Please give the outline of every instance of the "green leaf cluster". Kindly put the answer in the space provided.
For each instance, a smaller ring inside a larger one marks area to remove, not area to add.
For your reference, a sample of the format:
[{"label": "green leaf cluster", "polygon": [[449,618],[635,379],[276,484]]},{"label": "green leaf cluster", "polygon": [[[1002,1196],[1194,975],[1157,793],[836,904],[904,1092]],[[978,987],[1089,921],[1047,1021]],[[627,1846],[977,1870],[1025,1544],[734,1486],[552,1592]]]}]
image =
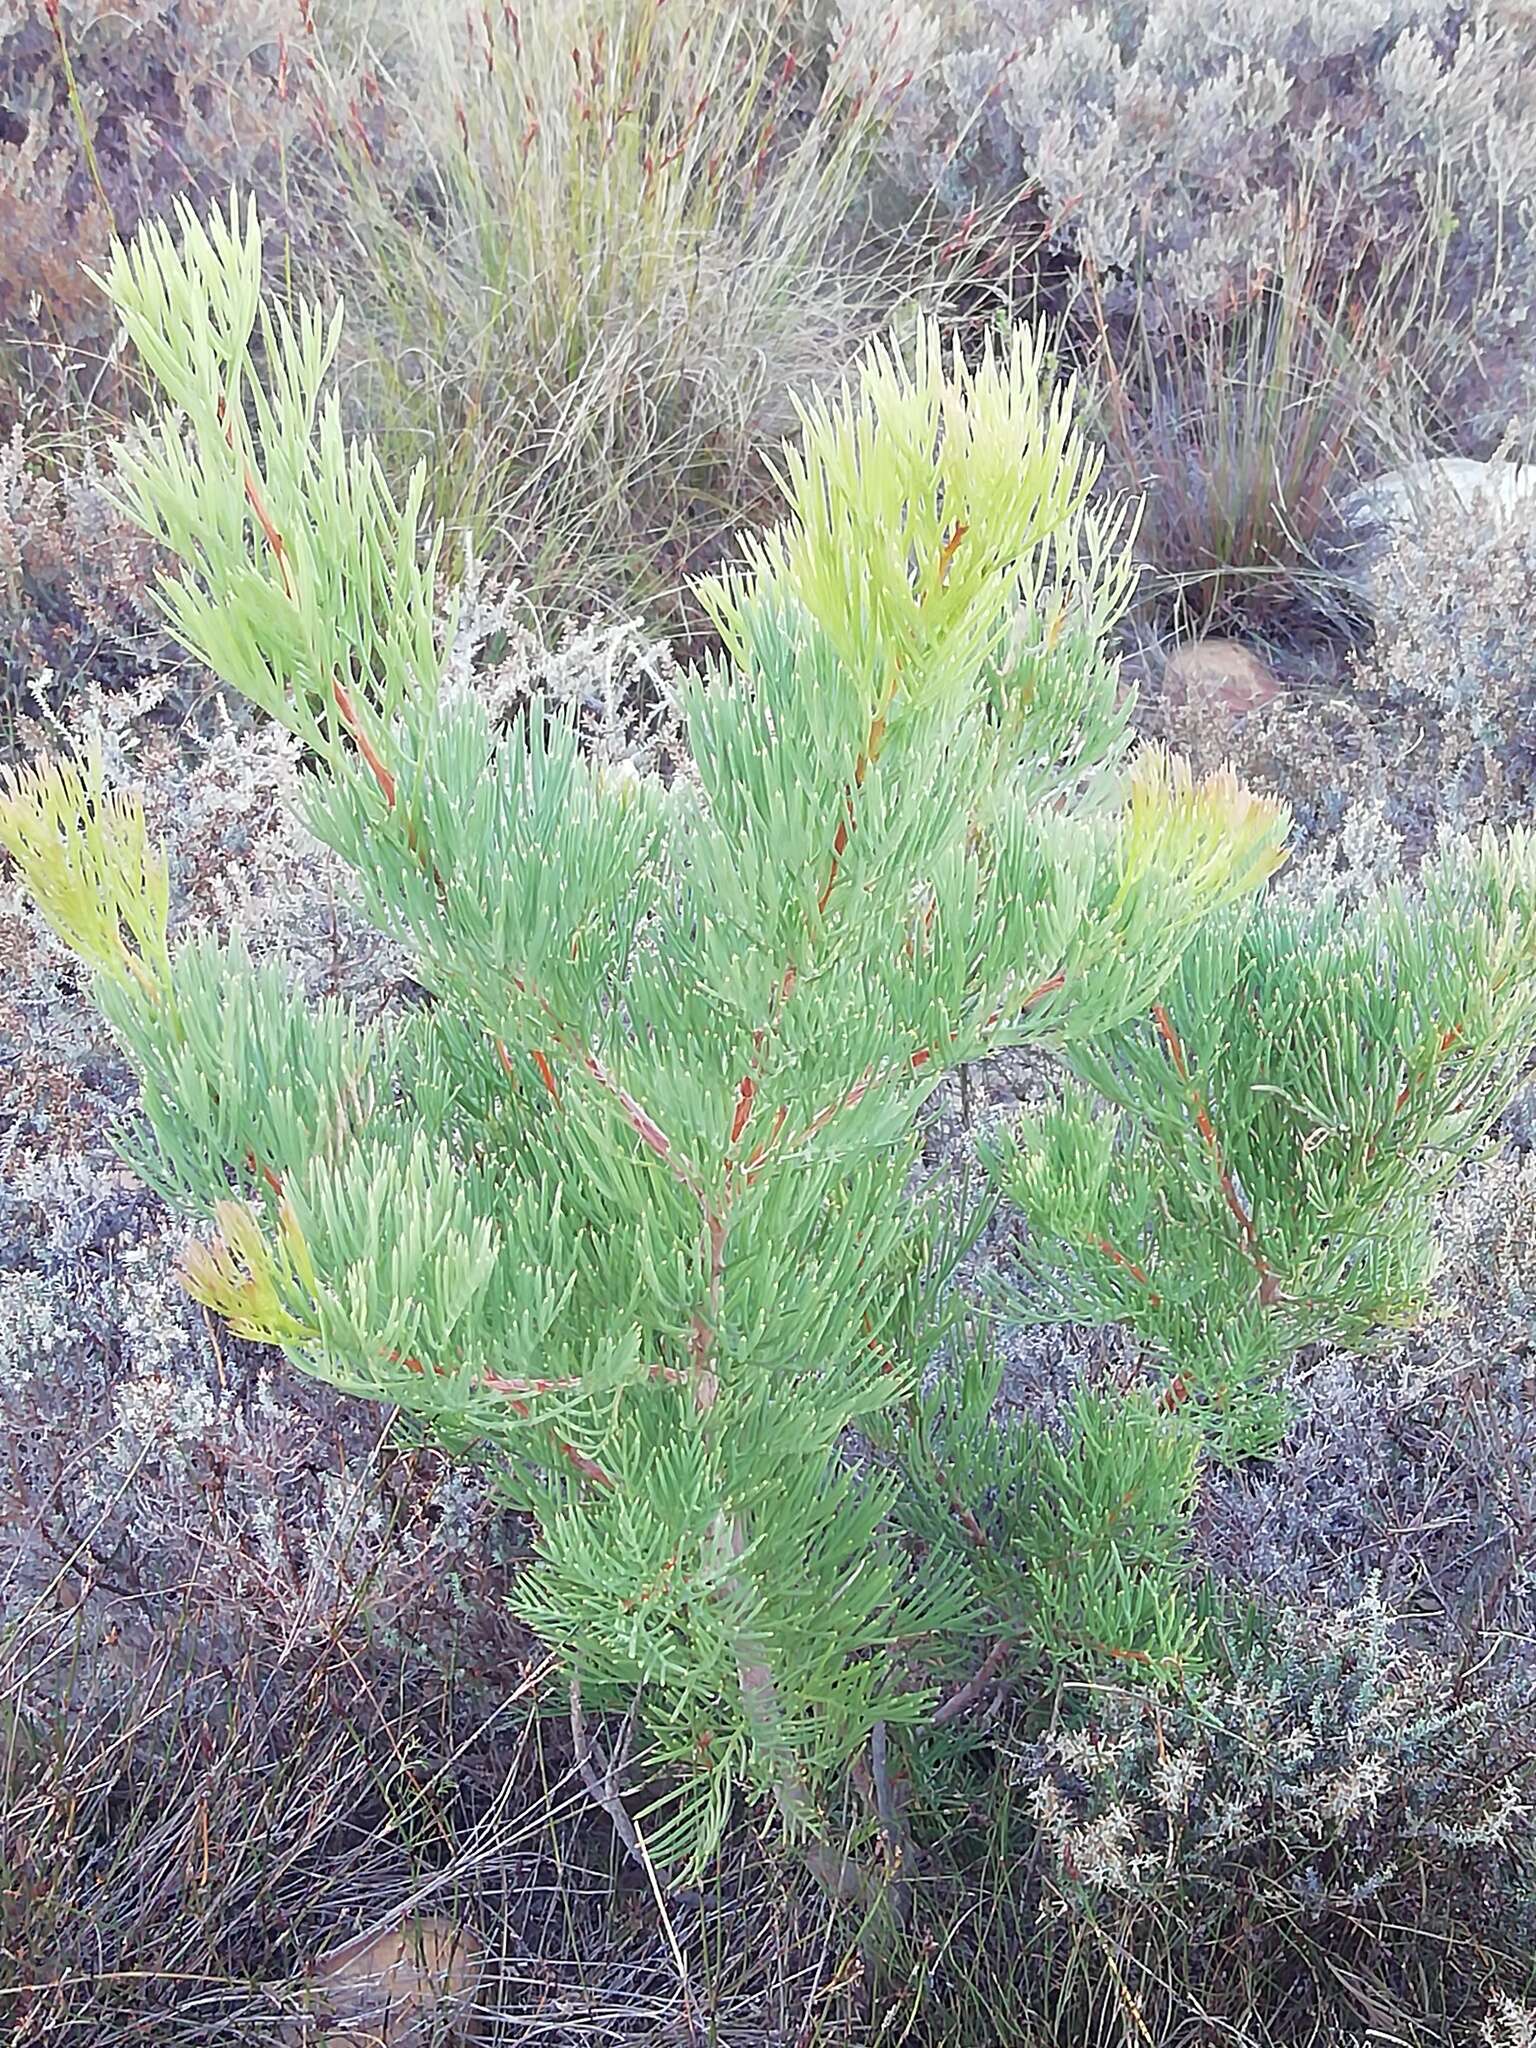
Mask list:
[{"label": "green leaf cluster", "polygon": [[[1165,1412],[1151,1393],[1080,1389],[1052,1428],[1017,1410],[1005,1394],[1002,1371],[983,1349],[962,1347],[903,1415],[887,1446],[903,1482],[898,1511],[906,1539],[924,1560],[924,1570],[959,1578],[990,1637],[990,1657],[1011,1672],[1108,1662],[1126,1676],[1181,1683],[1200,1666],[1199,1634],[1182,1546],[1200,1449],[1199,1433]],[[966,1639],[954,1640],[948,1676],[963,1685]]]},{"label": "green leaf cluster", "polygon": [[[1251,902],[1282,857],[1284,809],[1150,749],[1128,755],[1125,706],[1104,636],[1128,590],[1127,521],[1090,503],[1095,465],[1026,335],[962,356],[926,330],[908,356],[877,346],[844,390],[811,400],[782,474],[786,513],[710,591],[722,652],[689,676],[680,706],[688,758],[668,782],[594,762],[564,711],[536,701],[508,728],[446,671],[418,478],[400,504],[324,389],[339,317],[262,305],[256,221],[148,227],[105,279],[165,407],[127,464],[129,502],[180,561],[163,603],[185,645],[311,750],[305,822],[349,867],[372,919],[409,950],[429,1004],[378,1026],[301,996],[233,944],[171,941],[167,880],[136,807],[89,764],[36,762],[0,789],[0,830],[43,912],[82,959],[143,1084],[128,1156],[203,1231],[184,1267],[192,1295],[311,1374],[396,1408],[486,1468],[535,1533],[515,1598],[590,1702],[635,1708],[670,1787],[635,1823],[657,1858],[702,1862],[740,1795],[766,1803],[794,1836],[817,1836],[827,1794],[878,1727],[916,1726],[988,1640],[1176,1673],[1196,1652],[1180,1591],[1180,1548],[1198,1437],[1163,1401],[1085,1395],[1059,1432],[998,1421],[996,1378],[943,1349],[953,1249],[930,1268],[918,1139],[922,1105],[944,1073],[1005,1046],[1034,1045],[1075,1062],[1086,1093],[1014,1139],[995,1167],[1030,1216],[1030,1256],[1063,1310],[1126,1314],[1203,1386],[1202,1410],[1250,1371],[1241,1331],[1316,1300],[1407,1298],[1411,1232],[1378,1252],[1373,1218],[1423,1216],[1413,1175],[1464,1150],[1509,1075],[1525,1025],[1529,853],[1487,851],[1446,872],[1445,899],[1311,928]],[[1223,1215],[1238,1188],[1275,1290]],[[1220,1174],[1193,1103],[1221,1127]],[[1297,1051],[1327,1014],[1326,1059]],[[1216,1274],[1232,1290],[1219,1331],[1210,1305]]]},{"label": "green leaf cluster", "polygon": [[1169,1408],[1192,1402],[1219,1454],[1231,1459],[1271,1449],[1286,1418],[1279,1373],[1301,1346],[1324,1340],[1353,1343],[1418,1313],[1434,1270],[1433,1201],[1480,1146],[1517,1087],[1536,1034],[1536,836],[1523,831],[1444,847],[1414,879],[1346,911],[1327,894],[1307,905],[1278,896],[1211,920],[1196,937],[1151,1012],[1068,1052],[1076,1083],[1044,1114],[1024,1119],[990,1151],[996,1181],[1029,1219],[1017,1262],[1031,1317],[1128,1324],[1161,1363]]}]

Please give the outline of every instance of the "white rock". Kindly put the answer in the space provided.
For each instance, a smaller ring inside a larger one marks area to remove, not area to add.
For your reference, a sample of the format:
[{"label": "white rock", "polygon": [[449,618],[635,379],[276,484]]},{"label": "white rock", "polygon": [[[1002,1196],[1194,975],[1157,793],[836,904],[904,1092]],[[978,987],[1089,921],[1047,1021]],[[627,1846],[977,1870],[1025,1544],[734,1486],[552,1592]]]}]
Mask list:
[{"label": "white rock", "polygon": [[1370,610],[1389,600],[1389,593],[1403,577],[1416,573],[1412,537],[1449,512],[1466,523],[1469,546],[1519,532],[1536,539],[1536,464],[1447,457],[1423,460],[1386,473],[1351,494],[1338,508],[1344,543],[1339,570]]},{"label": "white rock", "polygon": [[1349,533],[1363,540],[1417,525],[1451,500],[1469,512],[1501,526],[1519,521],[1536,527],[1536,464],[1520,464],[1506,460],[1479,461],[1459,456],[1424,460],[1386,473],[1352,494],[1339,511]]}]

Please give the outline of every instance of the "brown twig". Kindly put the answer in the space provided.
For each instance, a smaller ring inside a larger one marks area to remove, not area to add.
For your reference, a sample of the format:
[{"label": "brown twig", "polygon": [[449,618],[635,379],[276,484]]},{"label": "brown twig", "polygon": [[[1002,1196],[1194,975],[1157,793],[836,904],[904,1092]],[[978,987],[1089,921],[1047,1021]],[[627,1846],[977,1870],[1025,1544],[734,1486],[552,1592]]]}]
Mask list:
[{"label": "brown twig", "polygon": [[1107,1239],[1095,1240],[1094,1248],[1130,1274],[1148,1293],[1149,1304],[1153,1307],[1160,1306],[1160,1296],[1152,1289],[1149,1277],[1145,1271],[1138,1263],[1121,1252]]},{"label": "brown twig", "polygon": [[[889,707],[894,696],[899,678],[899,669],[891,677],[883,699],[872,718],[864,746],[856,760],[852,787],[844,797],[844,813],[836,828],[828,876],[818,903],[818,913],[824,915],[840,870],[840,862],[849,842],[854,823],[854,795],[862,785],[870,766],[878,759],[883,743]],[[968,530],[964,522],[958,522],[942,546],[937,567],[936,588],[943,588],[953,558]],[[926,603],[927,589],[919,596],[919,605]]]},{"label": "brown twig", "polygon": [[618,1789],[618,1778],[628,1746],[628,1725],[621,1745],[610,1758],[604,1757],[587,1729],[582,1703],[579,1678],[573,1674],[569,1688],[570,1726],[577,1767],[582,1783],[594,1801],[606,1813],[629,1857],[649,1875],[649,1863]]},{"label": "brown twig", "polygon": [[[1428,1075],[1412,1077],[1403,1087],[1396,1099],[1394,1107],[1400,1111],[1407,1103],[1416,1085],[1421,1085],[1433,1077],[1433,1068]],[[1453,1027],[1443,1034],[1439,1042],[1439,1052],[1442,1056],[1456,1044],[1461,1036],[1461,1027]]]},{"label": "brown twig", "polygon": [[[553,1381],[505,1379],[493,1373],[483,1373],[478,1383],[488,1391],[501,1394],[521,1421],[533,1422],[534,1418],[523,1395],[580,1388],[581,1381],[572,1379]],[[603,1466],[569,1440],[552,1431],[550,1439],[555,1449],[583,1477],[606,1488],[615,1489],[618,1483]],[[392,1351],[385,1354],[389,1361],[400,1365],[414,1374],[423,1374],[427,1369],[419,1358]],[[434,1364],[430,1369],[435,1376],[447,1377],[447,1368]]]},{"label": "brown twig", "polygon": [[1016,1646],[1011,1638],[1000,1638],[992,1647],[973,1675],[935,1709],[932,1719],[933,1726],[945,1726],[966,1712],[989,1688]]}]

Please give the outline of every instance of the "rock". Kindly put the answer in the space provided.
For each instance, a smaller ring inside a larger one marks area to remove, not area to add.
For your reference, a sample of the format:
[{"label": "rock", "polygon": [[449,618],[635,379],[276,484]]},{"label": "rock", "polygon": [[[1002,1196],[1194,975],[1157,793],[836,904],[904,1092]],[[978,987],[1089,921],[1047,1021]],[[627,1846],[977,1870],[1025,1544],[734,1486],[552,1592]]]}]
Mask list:
[{"label": "rock", "polygon": [[302,1984],[305,2010],[318,2029],[303,2036],[317,2048],[438,2048],[469,2041],[477,1990],[484,1976],[484,1945],[469,1928],[439,1917],[425,1916],[406,1920],[382,1935],[345,1942],[321,1955],[306,1971]]},{"label": "rock", "polygon": [[1466,458],[1450,457],[1421,461],[1386,473],[1352,494],[1339,511],[1350,534],[1362,539],[1394,529],[1410,528],[1451,501],[1500,525],[1518,520],[1536,527],[1536,464],[1519,464],[1506,460],[1479,461]]},{"label": "rock", "polygon": [[1283,687],[1263,661],[1249,648],[1230,639],[1210,638],[1175,650],[1166,660],[1162,683],[1163,701],[1168,708],[1196,716],[1203,712],[1218,712],[1225,720],[1264,708],[1284,697]]}]

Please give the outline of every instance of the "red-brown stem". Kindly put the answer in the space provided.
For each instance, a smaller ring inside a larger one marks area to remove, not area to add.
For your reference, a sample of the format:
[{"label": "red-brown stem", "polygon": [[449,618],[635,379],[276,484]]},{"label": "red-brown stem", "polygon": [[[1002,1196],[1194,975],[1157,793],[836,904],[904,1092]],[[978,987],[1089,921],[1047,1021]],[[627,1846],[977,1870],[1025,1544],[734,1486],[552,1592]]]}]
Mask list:
[{"label": "red-brown stem", "polygon": [[957,522],[954,531],[944,544],[939,558],[938,569],[938,587],[943,588],[946,582],[948,570],[956,552],[966,536],[968,529],[964,522]]},{"label": "red-brown stem", "polygon": [[[296,600],[296,592],[288,562],[284,539],[267,509],[257,478],[249,465],[242,465],[244,494],[278,567],[285,595],[291,603]],[[233,419],[229,417],[225,398],[220,394],[216,415],[224,422],[227,445],[233,450],[235,446]]]},{"label": "red-brown stem", "polygon": [[[680,1160],[667,1134],[631,1093],[615,1080],[595,1054],[587,1050],[579,1054],[587,1073],[620,1105],[630,1126],[645,1146],[670,1168],[676,1180],[699,1201],[708,1248],[709,1312],[698,1311],[692,1319],[689,1345],[695,1401],[701,1412],[709,1412],[718,1397],[718,1379],[713,1368],[726,1232],[725,1217],[713,1207],[702,1185]],[[744,1079],[733,1121],[733,1143],[750,1109],[753,1084]],[[532,1055],[551,1094],[558,1103],[559,1097],[546,1058],[536,1049]],[[498,1053],[509,1072],[511,1065],[499,1040]],[[513,977],[520,992],[526,992],[521,981]],[[555,1040],[567,1050],[564,1037]]]},{"label": "red-brown stem", "polygon": [[881,1358],[881,1371],[885,1376],[894,1372],[894,1362],[887,1348],[873,1333],[873,1324],[869,1313],[865,1312],[862,1319],[864,1328],[868,1337],[867,1349]]},{"label": "red-brown stem", "polygon": [[780,1106],[777,1110],[767,1138],[758,1144],[746,1161],[744,1172],[749,1181],[761,1165],[782,1130],[787,1118],[787,1108]]},{"label": "red-brown stem", "polygon": [[[554,1437],[555,1446],[581,1476],[595,1483],[611,1489],[616,1487],[616,1482],[603,1467],[564,1438]],[[527,1419],[528,1410],[520,1403],[514,1400],[511,1404],[523,1419]]]},{"label": "red-brown stem", "polygon": [[[869,766],[878,758],[886,727],[885,709],[895,688],[894,677],[885,702],[873,716],[864,747],[856,762],[853,785],[854,791],[861,787]],[[834,837],[832,858],[826,883],[818,902],[818,914],[824,914],[839,872],[840,860],[847,846],[853,823],[853,795],[851,791],[845,799],[845,810]],[[937,587],[943,588],[951,561],[969,529],[960,521],[942,547],[938,562]],[[919,604],[926,603],[926,589],[919,599]]]},{"label": "red-brown stem", "polygon": [[[530,1392],[540,1392],[580,1386],[579,1380],[544,1382],[505,1381],[493,1374],[483,1374],[480,1383],[491,1390],[507,1394],[509,1408],[522,1420],[530,1422],[533,1418],[525,1400],[509,1391],[514,1385]],[[603,1467],[567,1439],[551,1432],[551,1440],[556,1450],[585,1478],[609,1488],[616,1487],[616,1482]],[[427,1370],[419,1359],[393,1351],[386,1354],[391,1362],[399,1364],[412,1373],[420,1374]],[[446,1376],[444,1367],[434,1365],[431,1369],[435,1376]]]},{"label": "red-brown stem", "polygon": [[1157,1406],[1165,1413],[1173,1413],[1187,1401],[1194,1390],[1184,1372],[1177,1372],[1164,1391]]},{"label": "red-brown stem", "polygon": [[1152,1307],[1160,1306],[1160,1297],[1151,1288],[1149,1277],[1139,1264],[1121,1252],[1109,1240],[1101,1239],[1096,1241],[1095,1248],[1127,1272],[1149,1292],[1149,1302]]},{"label": "red-brown stem", "polygon": [[1278,1281],[1262,1254],[1253,1220],[1225,1163],[1219,1141],[1199,1091],[1190,1084],[1190,1073],[1183,1046],[1164,1006],[1156,1003],[1153,1007],[1153,1015],[1176,1072],[1188,1088],[1188,1098],[1199,1132],[1207,1147],[1217,1174],[1222,1195],[1238,1225],[1245,1248],[1259,1277],[1259,1300],[1268,1307],[1280,1297]]},{"label": "red-brown stem", "polygon": [[1147,1651],[1123,1648],[1106,1644],[1087,1638],[1084,1645],[1089,1649],[1114,1661],[1129,1663],[1139,1666],[1150,1666],[1155,1661]]},{"label": "red-brown stem", "polygon": [[245,1160],[248,1170],[254,1174],[259,1173],[279,1200],[283,1199],[284,1189],[282,1181],[269,1167],[258,1161],[253,1151],[248,1149],[245,1156]]},{"label": "red-brown stem", "polygon": [[[1065,985],[1065,974],[1060,971],[1035,986],[1023,999],[1019,1007],[1025,1009],[1047,996],[1061,990]],[[998,1020],[994,1017],[991,1021]]]},{"label": "red-brown stem", "polygon": [[[531,1055],[548,1092],[558,1106],[560,1095],[547,1058],[539,1048],[532,1048]],[[518,1076],[510,1055],[503,1041],[498,1038],[494,1042],[498,1059],[505,1072],[516,1083]]]},{"label": "red-brown stem", "polygon": [[[1065,975],[1059,972],[1032,989],[1020,1002],[1018,1007],[1021,1012],[1046,996],[1056,992],[1065,985]],[[933,1056],[933,1048],[924,1048],[910,1056],[910,1065],[915,1068],[925,1065]],[[982,1025],[981,1029],[983,1036],[1000,1022],[1005,1012],[1001,1007],[992,1012]],[[951,1034],[951,1043],[957,1042],[958,1034]]]},{"label": "red-brown stem", "polygon": [[[818,900],[818,913],[824,914],[840,870],[840,859],[848,843],[852,810],[852,797],[846,800],[847,807],[834,835],[833,850],[826,884]],[[861,786],[865,771],[865,761],[862,755],[856,765],[855,778],[855,788]]]},{"label": "red-brown stem", "polygon": [[667,1135],[638,1101],[611,1076],[596,1055],[588,1051],[581,1055],[586,1070],[621,1107],[631,1127],[648,1149],[669,1166],[675,1179],[704,1206],[706,1202],[703,1188],[679,1157]]},{"label": "red-brown stem", "polygon": [[509,1378],[490,1372],[484,1372],[480,1378],[480,1384],[491,1391],[511,1395],[541,1395],[554,1392],[579,1390],[583,1382],[578,1378],[547,1379],[531,1378]]},{"label": "red-brown stem", "polygon": [[395,807],[397,788],[395,779],[380,758],[362,728],[355,707],[339,678],[332,678],[332,695],[345,727],[373,776],[390,810]]},{"label": "red-brown stem", "polygon": [[[1395,1109],[1400,1110],[1406,1105],[1414,1087],[1431,1078],[1430,1076],[1415,1077],[1405,1084],[1396,1099]],[[1461,1035],[1461,1027],[1453,1027],[1442,1035],[1439,1044],[1439,1051],[1441,1055],[1449,1051],[1457,1042]]]},{"label": "red-brown stem", "polygon": [[980,1551],[989,1551],[992,1547],[986,1533],[974,1511],[959,1498],[938,1458],[929,1450],[927,1457],[934,1478],[945,1497],[951,1512],[974,1546]]},{"label": "red-brown stem", "polygon": [[[776,998],[773,1017],[755,1030],[753,1036],[754,1065],[758,1065],[764,1042],[794,990],[797,980],[797,968],[792,961],[786,968]],[[758,1086],[748,1073],[739,1085],[729,1142],[732,1146],[738,1143],[751,1119]],[[742,1167],[744,1178],[750,1183],[756,1171],[777,1139],[787,1118],[787,1109],[781,1105],[776,1111],[767,1137],[756,1145]],[[731,1161],[727,1160],[727,1176],[731,1170]]]},{"label": "red-brown stem", "polygon": [[[597,1084],[618,1103],[633,1131],[654,1154],[668,1164],[679,1183],[703,1203],[703,1189],[675,1154],[671,1141],[650,1113],[611,1075],[595,1054],[575,1043],[557,1026],[552,1039],[557,1047],[578,1059]],[[558,1102],[559,1094],[546,1054],[536,1048],[530,1053],[551,1096]],[[513,1070],[504,1044],[498,1039],[496,1045],[499,1060],[510,1075]],[[547,1001],[538,996],[539,1006],[552,1023],[556,1021]],[[529,993],[522,978],[514,974],[511,979],[519,994]]]},{"label": "red-brown stem", "polygon": [[738,1088],[728,1142],[732,1147],[738,1143],[750,1118],[753,1099],[756,1092],[755,1085],[750,1076],[743,1076]]},{"label": "red-brown stem", "polygon": [[[296,602],[296,591],[284,538],[267,507],[257,477],[248,464],[242,464],[244,494],[279,571],[284,594],[290,603]],[[345,727],[384,796],[387,805],[392,811],[396,802],[396,781],[365,734],[355,707],[339,677],[332,678],[332,696]],[[222,393],[218,399],[217,414],[224,424],[227,443],[233,451],[235,445],[234,422]]]}]

